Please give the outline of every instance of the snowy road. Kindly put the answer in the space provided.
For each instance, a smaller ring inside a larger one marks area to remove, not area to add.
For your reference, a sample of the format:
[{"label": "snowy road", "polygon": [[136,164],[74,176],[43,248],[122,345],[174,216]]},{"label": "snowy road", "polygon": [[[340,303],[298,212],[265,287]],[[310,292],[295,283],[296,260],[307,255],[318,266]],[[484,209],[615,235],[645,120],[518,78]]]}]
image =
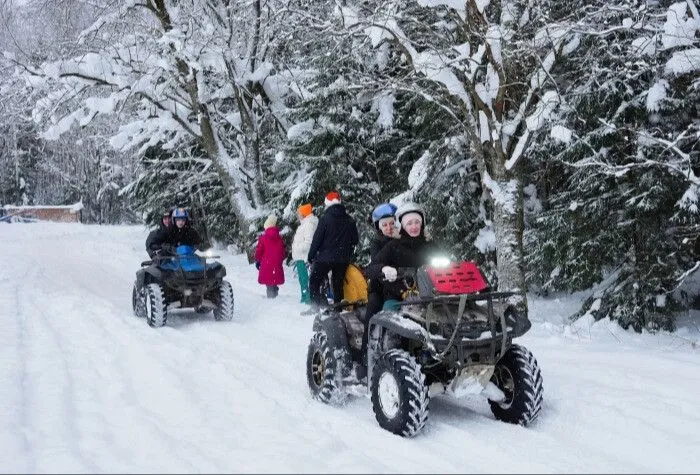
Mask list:
[{"label": "snowy road", "polygon": [[289,268],[278,299],[269,302],[245,258],[221,251],[237,301],[234,322],[216,322],[211,315],[177,314],[162,329],[153,329],[132,314],[130,297],[135,270],[146,255],[142,247],[148,230],[141,227],[33,223],[0,225],[3,253],[0,280],[0,472],[169,472],[262,472],[331,473],[600,472],[628,473],[697,472],[700,468],[700,357],[697,327],[682,328],[676,335],[636,335],[607,322],[580,321],[574,326],[562,324],[575,299],[530,301],[534,329],[519,340],[537,356],[544,377],[545,401],[538,422],[527,428],[497,422],[481,397],[459,400],[439,396],[430,402],[430,418],[423,432],[414,439],[402,439],[377,427],[369,398],[353,398],[344,408],[329,407],[312,400],[306,385],[304,365],[312,320],[299,315],[298,290]]}]

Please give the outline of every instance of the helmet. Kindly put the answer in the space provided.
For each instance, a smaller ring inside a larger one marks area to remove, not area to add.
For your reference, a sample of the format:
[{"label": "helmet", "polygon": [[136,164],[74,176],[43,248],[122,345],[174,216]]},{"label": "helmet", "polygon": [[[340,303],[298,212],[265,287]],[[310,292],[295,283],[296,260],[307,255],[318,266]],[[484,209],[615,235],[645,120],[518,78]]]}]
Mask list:
[{"label": "helmet", "polygon": [[184,219],[188,219],[189,215],[186,209],[184,208],[178,207],[180,208],[175,208],[172,213],[173,219],[177,219],[179,218]]},{"label": "helmet", "polygon": [[378,228],[380,219],[388,217],[393,217],[396,211],[397,207],[392,203],[382,203],[377,205],[372,212],[372,220],[374,225]]},{"label": "helmet", "polygon": [[418,213],[421,217],[425,224],[425,213],[423,209],[419,204],[412,202],[405,202],[396,209],[395,216],[400,225],[401,219],[405,214],[413,212]]}]

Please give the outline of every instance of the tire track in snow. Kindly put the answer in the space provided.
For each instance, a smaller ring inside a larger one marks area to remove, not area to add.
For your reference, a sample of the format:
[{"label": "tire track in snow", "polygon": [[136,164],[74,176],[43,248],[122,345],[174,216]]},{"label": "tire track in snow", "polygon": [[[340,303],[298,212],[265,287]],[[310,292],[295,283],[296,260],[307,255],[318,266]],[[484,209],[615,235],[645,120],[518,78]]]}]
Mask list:
[{"label": "tire track in snow", "polygon": [[29,422],[27,399],[28,374],[26,361],[28,357],[25,315],[20,290],[23,284],[28,280],[29,268],[13,264],[15,257],[10,253],[4,257],[4,266],[8,269],[18,268],[21,272],[12,276],[6,275],[0,278],[0,308],[3,312],[3,333],[13,333],[16,337],[0,345],[0,368],[3,384],[0,384],[0,418],[7,418],[6,422],[0,425],[3,429],[0,443],[5,453],[10,454],[16,451],[26,456],[19,459],[15,457],[0,457],[0,465],[9,472],[35,472],[33,448],[27,437]]},{"label": "tire track in snow", "polygon": [[[50,470],[58,464],[64,470],[75,471],[80,470],[93,472],[98,469],[85,455],[81,446],[80,430],[78,426],[79,409],[76,405],[78,389],[76,383],[74,366],[70,360],[72,341],[66,339],[62,329],[58,326],[63,315],[61,311],[66,298],[61,292],[62,286],[55,283],[59,280],[44,279],[55,273],[55,269],[50,266],[51,262],[45,255],[40,259],[33,256],[30,266],[33,270],[32,281],[40,282],[42,286],[24,295],[25,301],[29,301],[28,309],[34,318],[31,325],[33,329],[31,336],[34,343],[34,353],[44,354],[45,363],[38,363],[44,368],[48,366],[54,370],[49,373],[42,371],[35,396],[43,402],[47,400],[43,392],[47,391],[55,397],[53,409],[45,407],[43,417],[49,417],[49,423],[55,420],[53,430],[60,432],[58,437],[66,447],[68,452],[65,457],[47,456],[54,451],[54,447],[47,448],[46,468],[39,470]],[[74,303],[66,311],[72,311],[80,307]],[[52,296],[58,296],[56,303],[51,301]],[[38,294],[41,298],[30,298]],[[74,301],[73,296],[67,301]]]},{"label": "tire track in snow", "polygon": [[[78,268],[81,272],[72,272],[66,267],[55,266],[54,277],[64,275],[63,286],[87,291],[88,300],[94,308],[88,308],[91,318],[75,323],[83,326],[78,335],[103,335],[104,343],[99,346],[91,344],[92,349],[87,353],[101,355],[89,370],[113,389],[97,396],[106,401],[112,400],[112,408],[115,401],[110,392],[138,394],[132,383],[131,376],[142,369],[136,365],[130,372],[124,365],[125,361],[135,361],[124,353],[131,345],[124,341],[125,334],[114,331],[110,333],[107,328],[116,329],[115,324],[122,327],[124,322],[114,318],[114,313],[119,313],[109,301],[105,301],[103,297],[120,300],[124,305],[126,292],[113,293],[103,290],[114,288],[92,278],[95,272],[104,271],[105,263],[98,260],[100,256],[94,256],[97,266],[89,260],[90,256],[82,256]],[[141,429],[147,426],[148,448],[144,452],[144,460],[153,459],[153,453],[164,454],[157,459],[158,463],[145,465],[152,470],[165,466],[179,467],[184,464],[192,469],[205,466],[208,458],[206,451],[191,443],[188,437],[177,437],[171,433],[172,429],[168,414],[160,414],[157,405],[160,401],[152,398],[150,393],[144,390],[143,397],[134,397],[128,405],[121,405],[125,411],[133,414]],[[154,362],[156,367],[150,374],[154,376],[153,380],[145,383],[167,394],[161,400],[176,399],[186,393],[180,381],[171,381],[166,378],[158,378],[158,374],[175,376],[179,373],[167,364],[168,358],[151,354],[147,350],[140,360]],[[115,375],[113,370],[116,366],[120,369],[120,378],[116,381],[110,381],[109,377]],[[182,447],[183,443],[191,446],[185,451],[172,451],[173,447]],[[87,355],[77,353],[75,361],[83,361]],[[143,323],[151,338],[154,332]],[[110,348],[109,352],[100,352],[100,348]],[[118,426],[118,422],[110,418],[111,424]],[[134,449],[133,445],[125,444],[125,448]],[[138,464],[133,470],[144,469]],[[143,410],[134,411],[132,405]],[[143,347],[148,349],[147,338]],[[131,311],[129,297],[128,308]],[[91,272],[83,272],[86,268]],[[115,355],[114,348],[119,351]],[[177,416],[171,419],[177,421]],[[191,404],[184,405],[195,407]],[[76,328],[72,326],[68,330]],[[140,349],[141,345],[135,347]]]},{"label": "tire track in snow", "polygon": [[[49,470],[57,464],[67,470],[94,469],[91,465],[85,468],[80,448],[76,443],[75,408],[73,402],[74,381],[65,358],[65,348],[58,333],[52,326],[53,311],[46,304],[46,297],[52,297],[51,289],[45,287],[43,277],[46,271],[45,262],[32,256],[24,263],[29,271],[26,278],[30,285],[21,289],[19,293],[21,300],[27,304],[23,317],[27,346],[27,400],[38,402],[27,416],[28,424],[28,439],[34,448],[37,471]],[[47,426],[51,426],[50,430],[59,432],[59,437],[51,441]]]}]

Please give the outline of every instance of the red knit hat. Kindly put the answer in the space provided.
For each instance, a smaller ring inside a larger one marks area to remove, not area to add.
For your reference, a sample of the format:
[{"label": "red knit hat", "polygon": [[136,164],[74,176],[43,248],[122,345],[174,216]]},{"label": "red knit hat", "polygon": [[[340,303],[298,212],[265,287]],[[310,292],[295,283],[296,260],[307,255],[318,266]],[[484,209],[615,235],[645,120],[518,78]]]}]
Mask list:
[{"label": "red knit hat", "polygon": [[336,191],[331,191],[326,195],[325,200],[325,206],[328,207],[335,204],[340,204],[341,202],[341,198],[340,194]]}]

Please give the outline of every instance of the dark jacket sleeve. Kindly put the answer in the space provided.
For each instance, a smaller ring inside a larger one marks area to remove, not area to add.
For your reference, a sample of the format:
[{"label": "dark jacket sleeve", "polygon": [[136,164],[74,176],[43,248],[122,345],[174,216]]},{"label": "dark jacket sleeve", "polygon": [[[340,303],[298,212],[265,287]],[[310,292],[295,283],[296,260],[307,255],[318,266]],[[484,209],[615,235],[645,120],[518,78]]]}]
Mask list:
[{"label": "dark jacket sleeve", "polygon": [[383,279],[383,274],[381,270],[385,265],[389,265],[392,244],[391,242],[387,242],[373,255],[370,264],[366,267],[365,271],[368,279],[380,281],[379,280]]},{"label": "dark jacket sleeve", "polygon": [[184,231],[179,233],[175,230],[169,235],[169,239],[172,245],[188,245],[196,247],[202,242],[201,238],[199,234],[194,228],[188,227]]},{"label": "dark jacket sleeve", "polygon": [[316,255],[325,236],[325,232],[327,224],[327,219],[325,215],[320,218],[317,228],[314,233],[308,255],[307,261],[312,262]]},{"label": "dark jacket sleeve", "polygon": [[369,251],[370,251],[370,263],[377,261],[377,256],[378,254],[388,241],[380,236],[378,236],[371,239]]},{"label": "dark jacket sleeve", "polygon": [[167,229],[160,228],[150,232],[146,240],[146,249],[150,257],[153,257],[156,251],[160,250],[163,243],[167,241],[168,234]]},{"label": "dark jacket sleeve", "polygon": [[202,243],[202,239],[200,235],[194,228],[190,228],[191,234],[189,238],[192,245],[196,247],[197,247]]},{"label": "dark jacket sleeve", "polygon": [[352,224],[351,229],[350,243],[351,241],[352,246],[356,246],[359,242],[359,234],[356,222],[353,220],[351,220]]}]

